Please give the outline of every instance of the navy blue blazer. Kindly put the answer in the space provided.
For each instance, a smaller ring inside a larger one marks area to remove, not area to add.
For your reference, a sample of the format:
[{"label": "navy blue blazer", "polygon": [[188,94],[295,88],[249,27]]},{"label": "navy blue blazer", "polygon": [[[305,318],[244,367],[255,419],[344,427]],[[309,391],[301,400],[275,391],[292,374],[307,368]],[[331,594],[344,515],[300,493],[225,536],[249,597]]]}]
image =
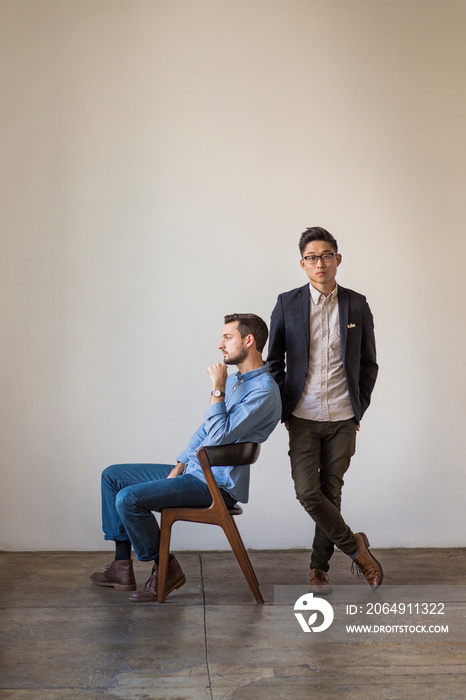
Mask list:
[{"label": "navy blue blazer", "polygon": [[[302,287],[294,289],[279,295],[271,317],[268,356],[272,375],[278,384],[282,398],[282,422],[290,419],[303,391],[308,370],[310,343],[310,300],[309,283]],[[374,331],[373,317],[365,296],[338,285],[338,296],[341,348],[342,359],[350,398],[356,420],[358,424],[370,403],[370,399],[378,371]]]}]

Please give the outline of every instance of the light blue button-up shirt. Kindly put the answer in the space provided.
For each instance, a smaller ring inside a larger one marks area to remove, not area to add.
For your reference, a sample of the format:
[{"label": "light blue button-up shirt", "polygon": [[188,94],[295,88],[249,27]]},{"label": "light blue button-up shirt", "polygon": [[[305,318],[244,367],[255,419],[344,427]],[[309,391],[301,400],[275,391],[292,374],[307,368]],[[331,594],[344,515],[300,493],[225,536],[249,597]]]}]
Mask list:
[{"label": "light blue button-up shirt", "polygon": [[[186,449],[176,459],[186,465],[185,473],[189,473],[206,482],[195,451],[201,446],[210,446],[244,442],[262,443],[266,440],[276,426],[281,416],[281,401],[278,386],[270,374],[269,364],[265,363],[261,368],[242,374],[238,372],[227,377],[224,402],[218,402],[209,406],[205,413],[205,421],[192,437]],[[250,466],[238,467],[213,467],[213,473],[218,485],[229,493],[235,499],[242,502],[248,502]]]}]

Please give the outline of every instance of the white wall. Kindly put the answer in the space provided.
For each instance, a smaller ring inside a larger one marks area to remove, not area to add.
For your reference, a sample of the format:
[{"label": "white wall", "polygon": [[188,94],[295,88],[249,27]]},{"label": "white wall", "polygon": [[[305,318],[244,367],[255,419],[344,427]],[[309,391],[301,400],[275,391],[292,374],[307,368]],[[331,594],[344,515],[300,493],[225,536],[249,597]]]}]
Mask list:
[{"label": "white wall", "polygon": [[[464,198],[466,167],[465,2],[458,0],[122,0],[3,0],[0,6],[1,216],[1,547],[5,549],[102,549],[99,473],[107,464],[129,461],[172,461],[201,421],[211,391],[205,368],[221,358],[216,348],[225,312],[252,311],[268,319],[278,293],[306,282],[298,265],[297,240],[305,226],[324,225],[338,238],[343,256],[339,282],[367,294],[375,317],[381,370],[371,406],[364,420],[344,493],[344,515],[352,528],[366,530],[374,546],[458,546],[464,544],[464,394]],[[258,548],[309,546],[312,525],[293,495],[284,428],[278,428],[263,448],[262,457],[252,471],[251,499],[240,524],[247,545]],[[179,548],[225,547],[220,530],[177,525],[174,544]]]}]

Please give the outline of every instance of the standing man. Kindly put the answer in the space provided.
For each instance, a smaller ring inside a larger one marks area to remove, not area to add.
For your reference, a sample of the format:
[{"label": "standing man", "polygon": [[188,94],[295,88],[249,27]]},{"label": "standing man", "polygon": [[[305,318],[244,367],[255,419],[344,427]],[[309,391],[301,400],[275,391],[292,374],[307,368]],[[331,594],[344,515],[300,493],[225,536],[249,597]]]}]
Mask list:
[{"label": "standing man", "polygon": [[[261,443],[266,440],[280,419],[281,405],[279,390],[269,371],[269,365],[262,360],[262,351],[268,336],[267,326],[261,318],[253,314],[234,314],[226,316],[219,348],[222,352],[224,364],[218,363],[207,369],[212,385],[210,404],[206,411],[204,422],[191,439],[186,449],[178,457],[176,465],[152,464],[115,465],[107,468],[102,474],[102,520],[105,539],[115,541],[115,559],[104,571],[91,574],[91,580],[95,585],[135,591],[130,597],[131,602],[148,602],[157,600],[158,582],[159,526],[152,511],[159,511],[165,507],[209,507],[212,499],[196,454],[198,447],[245,442]],[[227,506],[233,506],[237,501],[248,502],[249,466],[235,467],[214,467],[213,473]],[[151,575],[143,587],[137,591],[131,556],[132,547],[140,561],[147,561],[153,563]],[[186,582],[186,578],[176,557],[171,555],[168,568],[166,595]],[[228,377],[226,365],[236,365],[239,371]]]},{"label": "standing man", "polygon": [[324,594],[332,592],[328,576],[329,564],[335,545],[352,559],[374,590],[381,585],[383,578],[382,567],[369,551],[369,541],[364,533],[353,533],[341,515],[341,494],[344,476],[355,450],[355,438],[362,417],[369,405],[378,370],[372,314],[364,296],[336,284],[336,273],[342,259],[335,238],[323,228],[313,226],[302,234],[299,243],[301,257],[300,264],[310,282],[304,286],[279,295],[271,320],[268,360],[272,374],[280,389],[283,405],[282,420],[289,431],[291,469],[297,498],[316,524],[310,567],[310,590]]}]

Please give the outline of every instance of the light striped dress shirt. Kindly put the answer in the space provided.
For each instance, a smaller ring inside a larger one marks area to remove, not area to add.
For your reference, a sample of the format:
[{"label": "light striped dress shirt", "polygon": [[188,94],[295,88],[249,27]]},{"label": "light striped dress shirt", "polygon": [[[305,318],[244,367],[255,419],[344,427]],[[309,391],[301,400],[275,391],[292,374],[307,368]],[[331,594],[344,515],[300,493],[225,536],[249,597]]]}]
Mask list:
[{"label": "light striped dress shirt", "polygon": [[310,342],[309,365],[304,389],[299,401],[292,415],[297,417],[317,421],[337,421],[349,419],[354,416],[348,391],[341,353],[338,299],[338,285],[327,298],[310,284]]}]

